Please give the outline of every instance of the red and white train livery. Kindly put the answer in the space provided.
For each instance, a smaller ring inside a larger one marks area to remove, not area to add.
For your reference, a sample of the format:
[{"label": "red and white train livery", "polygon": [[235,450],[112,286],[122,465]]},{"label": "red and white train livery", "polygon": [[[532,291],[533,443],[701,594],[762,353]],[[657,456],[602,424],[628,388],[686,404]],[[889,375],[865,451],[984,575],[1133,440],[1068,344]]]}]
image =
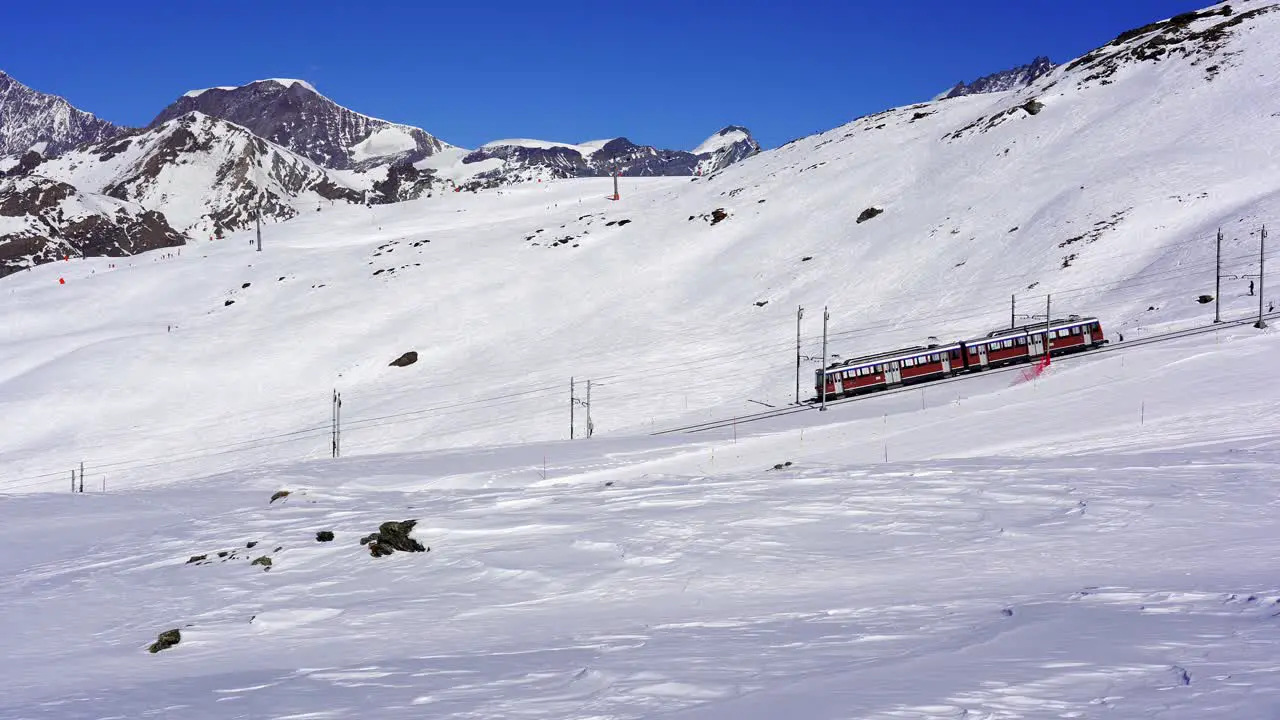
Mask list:
[{"label": "red and white train livery", "polygon": [[815,392],[821,397],[825,381],[827,399],[832,399],[936,380],[965,372],[974,372],[1032,360],[1044,356],[1047,342],[1050,357],[1097,348],[1107,343],[1099,319],[1092,317],[1072,316],[1064,320],[993,331],[980,338],[940,345],[917,346],[846,360],[815,372]]}]

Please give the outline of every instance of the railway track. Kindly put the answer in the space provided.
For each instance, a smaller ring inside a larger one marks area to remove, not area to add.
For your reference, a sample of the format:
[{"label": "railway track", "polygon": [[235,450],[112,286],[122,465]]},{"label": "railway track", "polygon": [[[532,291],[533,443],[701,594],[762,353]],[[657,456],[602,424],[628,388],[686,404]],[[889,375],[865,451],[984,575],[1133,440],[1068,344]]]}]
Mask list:
[{"label": "railway track", "polygon": [[[1236,319],[1159,334],[1116,344],[1110,344],[1098,349],[1082,353],[1064,355],[1056,359],[1054,363],[1065,362],[1106,353],[1121,352],[1133,347],[1155,344],[1216,332],[1230,328],[1256,323],[1258,316],[1252,315],[1247,318]],[[818,410],[819,406],[813,402],[781,408],[665,429],[650,434],[655,436],[673,434],[692,434],[779,417]],[[1026,362],[1010,366],[973,373],[836,400],[828,400],[826,404],[830,407],[919,390],[925,388],[966,381],[971,379],[1024,370],[1029,366]],[[1280,318],[1280,311],[1262,315],[1265,320]]]}]

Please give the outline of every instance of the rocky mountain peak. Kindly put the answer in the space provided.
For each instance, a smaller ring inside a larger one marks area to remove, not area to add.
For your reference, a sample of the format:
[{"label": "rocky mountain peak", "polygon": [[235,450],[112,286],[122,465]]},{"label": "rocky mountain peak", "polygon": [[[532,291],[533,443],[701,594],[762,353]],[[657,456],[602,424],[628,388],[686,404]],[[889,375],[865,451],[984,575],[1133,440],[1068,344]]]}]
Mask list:
[{"label": "rocky mountain peak", "polygon": [[74,107],[63,98],[33,90],[0,70],[0,156],[19,156],[33,150],[46,157],[56,156],[76,146],[109,139],[124,133],[125,129]]},{"label": "rocky mountain peak", "polygon": [[960,82],[947,92],[942,94],[938,99],[944,99],[977,94],[1009,91],[1026,87],[1053,70],[1057,66],[1047,57],[1041,56],[1035,58],[1031,63],[995,73],[976,79],[970,83]]},{"label": "rocky mountain peak", "polygon": [[339,105],[323,95],[306,81],[277,78],[257,81],[236,87],[218,87],[188,92],[162,111],[150,125],[155,127],[177,117],[195,111],[233,123],[329,169],[364,169],[396,163],[415,162],[441,151],[446,145],[419,128],[393,123],[364,115]]}]

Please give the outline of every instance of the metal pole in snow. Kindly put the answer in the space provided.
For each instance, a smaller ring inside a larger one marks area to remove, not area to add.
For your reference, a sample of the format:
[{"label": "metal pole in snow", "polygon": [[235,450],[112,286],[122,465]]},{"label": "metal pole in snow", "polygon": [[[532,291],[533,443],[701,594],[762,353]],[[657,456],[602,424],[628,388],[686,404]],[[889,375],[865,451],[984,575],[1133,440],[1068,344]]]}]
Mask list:
[{"label": "metal pole in snow", "polygon": [[71,471],[71,492],[74,493],[76,492],[76,475],[74,467]]},{"label": "metal pole in snow", "polygon": [[1259,305],[1258,316],[1258,320],[1254,326],[1259,329],[1268,327],[1263,319],[1264,297],[1263,289],[1265,272],[1264,268],[1265,264],[1265,242],[1267,234],[1265,225],[1261,227],[1260,240],[1260,252],[1258,288]]},{"label": "metal pole in snow", "polygon": [[79,492],[84,493],[84,464],[81,460],[80,467],[80,471]]},{"label": "metal pole in snow", "polygon": [[1221,274],[1221,250],[1222,232],[1219,227],[1217,234],[1216,247],[1215,299],[1215,312],[1214,323],[1220,323],[1220,298],[1221,292],[1220,288]]},{"label": "metal pole in snow", "polygon": [[570,440],[574,439],[574,410],[576,402],[575,393],[575,385],[574,378],[571,377],[570,408]]},{"label": "metal pole in snow", "polygon": [[1050,355],[1050,351],[1051,303],[1050,304],[1051,297],[1048,293],[1046,296],[1046,322],[1045,345],[1045,356],[1047,360]]},{"label": "metal pole in snow", "polygon": [[826,407],[827,385],[826,372],[828,352],[827,336],[829,315],[828,309],[824,305],[823,334],[823,357],[820,371],[821,399],[820,411],[825,411]]},{"label": "metal pole in snow", "polygon": [[1011,304],[1010,329],[1016,328],[1016,295],[1011,295]]},{"label": "metal pole in snow", "polygon": [[587,434],[588,439],[593,436],[593,425],[591,419],[591,389],[592,381],[588,378],[587,383],[585,406],[586,408]]},{"label": "metal pole in snow", "polygon": [[796,350],[795,396],[796,405],[800,403],[800,383],[801,361],[801,320],[803,316],[803,307],[798,305],[797,321]]},{"label": "metal pole in snow", "polygon": [[261,230],[262,208],[262,197],[259,193],[257,205],[256,222],[257,247],[257,251],[262,252],[262,237]]}]

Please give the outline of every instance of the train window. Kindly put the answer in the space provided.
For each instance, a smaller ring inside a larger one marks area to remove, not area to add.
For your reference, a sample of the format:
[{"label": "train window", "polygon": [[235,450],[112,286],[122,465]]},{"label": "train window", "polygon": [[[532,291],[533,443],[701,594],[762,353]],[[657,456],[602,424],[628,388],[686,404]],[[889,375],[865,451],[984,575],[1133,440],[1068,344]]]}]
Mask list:
[{"label": "train window", "polygon": [[915,358],[910,358],[903,361],[903,367],[911,367],[915,365]]}]

